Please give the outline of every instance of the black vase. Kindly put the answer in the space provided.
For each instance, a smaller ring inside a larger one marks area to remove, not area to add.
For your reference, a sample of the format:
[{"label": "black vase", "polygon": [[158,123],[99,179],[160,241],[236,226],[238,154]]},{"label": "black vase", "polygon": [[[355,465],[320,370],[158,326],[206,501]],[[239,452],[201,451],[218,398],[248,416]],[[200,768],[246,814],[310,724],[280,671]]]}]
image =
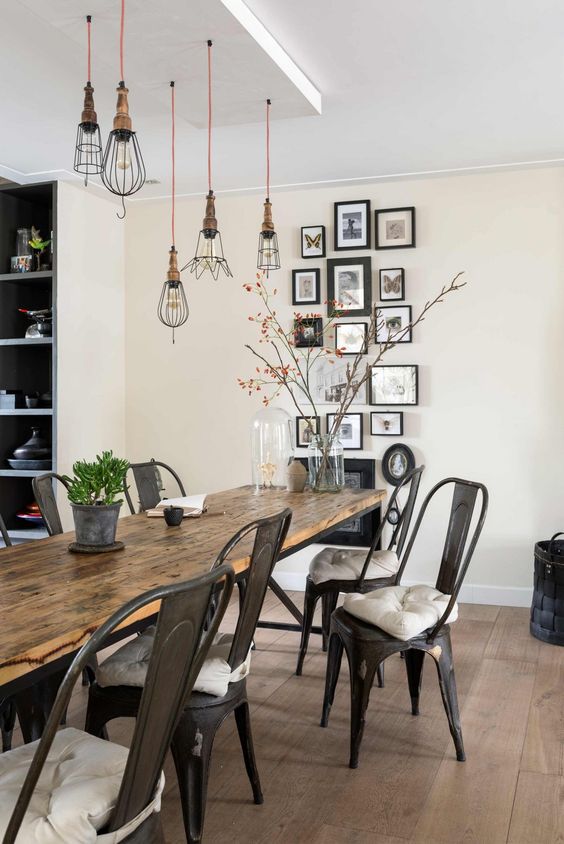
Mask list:
[{"label": "black vase", "polygon": [[30,439],[14,450],[13,457],[20,460],[44,460],[51,459],[52,455],[52,450],[51,446],[47,440],[40,436],[40,429],[37,427],[31,427],[32,435]]}]

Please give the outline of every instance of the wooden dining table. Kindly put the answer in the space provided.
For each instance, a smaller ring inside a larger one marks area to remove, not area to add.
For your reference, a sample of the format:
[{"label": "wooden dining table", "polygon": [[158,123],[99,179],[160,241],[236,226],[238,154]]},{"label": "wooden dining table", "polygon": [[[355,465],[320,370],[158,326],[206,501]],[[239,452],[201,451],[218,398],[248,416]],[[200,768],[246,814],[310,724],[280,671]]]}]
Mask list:
[{"label": "wooden dining table", "polygon": [[[124,550],[95,554],[70,553],[68,548],[75,535],[71,532],[0,550],[0,699],[22,691],[68,665],[70,657],[112,613],[138,594],[160,585],[191,579],[210,570],[219,551],[235,532],[252,520],[289,508],[294,513],[281,558],[324,538],[353,517],[358,517],[380,508],[385,496],[384,490],[361,490],[346,488],[338,493],[293,493],[278,489],[256,492],[254,487],[247,486],[207,495],[206,510],[199,518],[185,518],[179,527],[168,527],[163,518],[150,518],[145,513],[122,518],[118,525],[118,537],[125,545]],[[140,628],[159,610],[157,605],[146,607],[115,635],[122,638]],[[249,546],[238,546],[236,555],[228,560],[238,574],[249,566]],[[273,588],[298,621],[302,616],[281,588],[272,583]]]}]

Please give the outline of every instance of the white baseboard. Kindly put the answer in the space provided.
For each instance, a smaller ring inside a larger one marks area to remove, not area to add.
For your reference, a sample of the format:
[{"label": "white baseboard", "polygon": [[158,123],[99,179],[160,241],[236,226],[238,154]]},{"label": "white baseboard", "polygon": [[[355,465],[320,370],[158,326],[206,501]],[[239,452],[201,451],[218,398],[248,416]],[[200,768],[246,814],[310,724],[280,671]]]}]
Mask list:
[{"label": "white baseboard", "polygon": [[[493,586],[474,584],[463,584],[458,600],[463,603],[467,603],[521,607],[530,607],[532,598],[532,587]],[[304,591],[306,574],[295,572],[280,572],[275,574],[275,579],[283,589],[294,591]],[[404,585],[413,585],[414,581],[404,580]]]}]

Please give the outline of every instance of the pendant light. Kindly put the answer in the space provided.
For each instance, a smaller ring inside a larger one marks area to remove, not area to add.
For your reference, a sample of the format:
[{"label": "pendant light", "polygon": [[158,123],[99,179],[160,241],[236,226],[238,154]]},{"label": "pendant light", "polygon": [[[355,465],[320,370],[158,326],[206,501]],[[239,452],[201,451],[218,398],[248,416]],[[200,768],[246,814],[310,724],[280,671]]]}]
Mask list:
[{"label": "pendant light", "polygon": [[189,268],[198,278],[207,270],[216,281],[221,268],[228,277],[233,276],[223,252],[221,235],[218,229],[215,214],[215,198],[211,184],[211,137],[212,115],[211,74],[211,53],[212,41],[208,40],[207,44],[208,48],[208,193],[206,199],[206,206],[202,229],[199,234],[195,256],[183,269]]},{"label": "pendant light", "polygon": [[122,204],[125,217],[125,209],[124,198],[137,192],[144,185],[146,176],[145,167],[136,134],[132,127],[132,121],[129,114],[128,97],[129,89],[125,86],[124,77],[124,34],[125,0],[121,0],[120,47],[120,68],[121,78],[117,90],[118,95],[116,113],[113,122],[113,129],[109,135],[103,159],[102,179],[105,186],[112,193],[122,197]]},{"label": "pendant light", "polygon": [[277,237],[272,218],[272,208],[269,196],[270,192],[270,114],[271,100],[267,98],[266,103],[266,199],[264,205],[264,214],[261,232],[259,234],[257,265],[258,269],[266,272],[267,277],[271,270],[281,269]]},{"label": "pendant light", "polygon": [[89,175],[100,174],[102,170],[102,147],[100,130],[97,120],[93,97],[94,89],[91,84],[91,15],[87,15],[87,52],[88,56],[87,63],[87,81],[84,91],[84,101],[81,121],[78,125],[75,147],[74,164],[74,170],[84,175],[86,187]]},{"label": "pendant light", "polygon": [[166,279],[163,285],[157,311],[158,316],[161,322],[172,329],[172,341],[175,342],[175,330],[187,321],[189,314],[189,310],[178,267],[177,258],[177,252],[175,246],[175,83],[171,80],[171,130],[172,192],[171,215],[172,246],[169,251],[169,266]]}]

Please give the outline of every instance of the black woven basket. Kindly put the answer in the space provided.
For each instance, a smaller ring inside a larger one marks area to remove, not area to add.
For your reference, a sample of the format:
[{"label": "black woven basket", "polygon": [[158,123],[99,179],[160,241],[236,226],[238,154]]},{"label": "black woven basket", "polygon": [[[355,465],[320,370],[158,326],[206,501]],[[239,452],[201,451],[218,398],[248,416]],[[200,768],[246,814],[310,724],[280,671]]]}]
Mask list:
[{"label": "black woven basket", "polygon": [[552,644],[564,645],[564,540],[557,540],[557,536],[564,536],[564,532],[555,534],[549,541],[537,542],[535,546],[534,590],[531,611],[530,631],[532,635],[541,640]]}]

